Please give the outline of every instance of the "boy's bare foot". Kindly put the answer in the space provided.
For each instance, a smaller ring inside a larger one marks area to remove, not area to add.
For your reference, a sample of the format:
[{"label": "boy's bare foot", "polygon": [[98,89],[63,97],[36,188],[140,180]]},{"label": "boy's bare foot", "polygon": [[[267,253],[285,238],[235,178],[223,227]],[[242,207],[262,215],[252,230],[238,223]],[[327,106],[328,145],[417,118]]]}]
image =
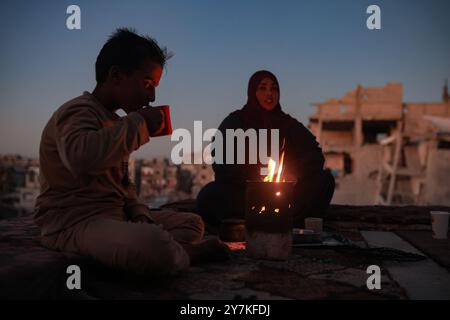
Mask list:
[{"label": "boy's bare foot", "polygon": [[227,245],[217,238],[210,238],[194,244],[182,244],[183,248],[185,249],[188,254],[190,258],[191,264],[205,263],[210,262],[219,262],[227,260],[229,257],[230,250]]}]

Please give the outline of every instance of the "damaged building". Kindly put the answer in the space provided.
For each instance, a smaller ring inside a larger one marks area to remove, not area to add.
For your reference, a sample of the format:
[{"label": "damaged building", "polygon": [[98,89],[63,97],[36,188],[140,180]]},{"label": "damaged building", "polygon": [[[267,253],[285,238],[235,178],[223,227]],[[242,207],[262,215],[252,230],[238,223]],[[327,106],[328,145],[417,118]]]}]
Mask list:
[{"label": "damaged building", "polygon": [[403,101],[403,87],[401,83],[388,83],[382,87],[363,87],[359,85],[339,99],[331,99],[321,103],[314,103],[317,109],[315,113],[310,116],[309,127],[321,145],[326,159],[326,167],[331,169],[336,179],[336,189],[332,202],[336,204],[383,204],[450,205],[450,121],[450,102],[447,83],[444,85],[442,102],[409,103]]}]

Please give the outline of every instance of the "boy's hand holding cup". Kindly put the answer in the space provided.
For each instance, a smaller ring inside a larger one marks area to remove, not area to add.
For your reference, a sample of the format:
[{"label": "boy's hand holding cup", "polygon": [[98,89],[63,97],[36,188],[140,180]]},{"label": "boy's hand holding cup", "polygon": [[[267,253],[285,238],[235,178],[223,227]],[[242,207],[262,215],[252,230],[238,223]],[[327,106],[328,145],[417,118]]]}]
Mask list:
[{"label": "boy's hand holding cup", "polygon": [[143,116],[146,122],[148,131],[151,137],[155,137],[167,135],[172,135],[172,129],[170,117],[170,108],[167,104],[163,106],[145,107],[136,111],[142,116]]}]

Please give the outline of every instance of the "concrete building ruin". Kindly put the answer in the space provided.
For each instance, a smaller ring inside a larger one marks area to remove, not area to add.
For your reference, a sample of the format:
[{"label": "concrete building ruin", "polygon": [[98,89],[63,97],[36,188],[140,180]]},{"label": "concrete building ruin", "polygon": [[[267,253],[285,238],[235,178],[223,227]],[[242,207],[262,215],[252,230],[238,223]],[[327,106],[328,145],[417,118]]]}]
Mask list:
[{"label": "concrete building ruin", "polygon": [[382,87],[363,87],[359,85],[339,99],[330,99],[324,102],[314,104],[318,110],[310,117],[309,127],[321,145],[326,159],[326,167],[331,169],[336,178],[336,189],[332,203],[339,204],[367,205],[374,204],[417,204],[450,205],[450,139],[450,101],[447,82],[444,88],[442,102],[408,103],[403,101],[403,87],[401,83],[388,83]]},{"label": "concrete building ruin", "polygon": [[135,176],[134,182],[139,196],[141,200],[153,207],[158,207],[166,203],[188,199],[195,198],[203,186],[213,180],[214,174],[211,166],[203,164],[188,164],[174,165],[166,158],[153,158],[151,159],[143,159],[137,160],[134,166]]},{"label": "concrete building ruin", "polygon": [[10,179],[9,180],[2,181],[2,191],[5,190],[8,192],[1,192],[0,197],[0,205],[5,205],[16,210],[19,215],[31,213],[34,209],[35,201],[40,192],[40,184],[38,179],[40,170],[38,166],[32,165],[24,167],[16,166],[8,167],[7,173]]}]

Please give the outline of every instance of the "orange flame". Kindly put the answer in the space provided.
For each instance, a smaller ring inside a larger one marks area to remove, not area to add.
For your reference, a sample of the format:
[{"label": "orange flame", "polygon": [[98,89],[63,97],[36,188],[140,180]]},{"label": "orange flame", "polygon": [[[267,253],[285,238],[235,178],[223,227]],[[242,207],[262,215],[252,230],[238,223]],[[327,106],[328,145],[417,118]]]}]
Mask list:
[{"label": "orange flame", "polygon": [[284,151],[281,156],[280,164],[279,165],[277,171],[276,168],[277,164],[276,163],[274,160],[270,159],[269,158],[268,167],[268,175],[264,178],[264,182],[273,182],[275,174],[276,174],[276,178],[275,182],[280,182],[282,172],[283,168],[284,156]]},{"label": "orange flame", "polygon": [[283,168],[284,155],[284,151],[281,156],[280,165],[279,165],[277,177],[276,182],[280,182],[280,179]]}]

